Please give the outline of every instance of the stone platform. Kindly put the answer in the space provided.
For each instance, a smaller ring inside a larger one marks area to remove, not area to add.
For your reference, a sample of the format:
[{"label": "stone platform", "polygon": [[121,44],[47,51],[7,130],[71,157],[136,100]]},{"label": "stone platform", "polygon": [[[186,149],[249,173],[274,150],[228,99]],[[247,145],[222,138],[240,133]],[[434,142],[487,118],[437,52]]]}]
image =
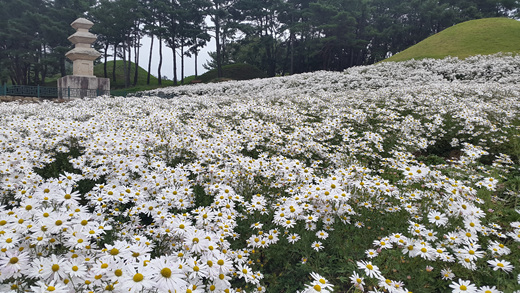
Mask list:
[{"label": "stone platform", "polygon": [[59,79],[58,78],[59,97],[64,99],[73,98],[84,98],[91,97],[91,98],[107,94],[110,94],[110,78],[98,78],[94,76],[79,76],[73,75],[71,76],[66,76]]}]

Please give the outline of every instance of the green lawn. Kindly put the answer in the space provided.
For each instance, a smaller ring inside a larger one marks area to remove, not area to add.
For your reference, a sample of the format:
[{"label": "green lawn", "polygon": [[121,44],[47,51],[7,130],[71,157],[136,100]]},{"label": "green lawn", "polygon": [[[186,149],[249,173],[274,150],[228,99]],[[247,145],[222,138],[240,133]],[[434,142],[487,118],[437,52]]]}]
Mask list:
[{"label": "green lawn", "polygon": [[413,59],[433,58],[440,59],[448,56],[457,57],[462,59],[470,56],[494,54],[500,52],[511,52],[516,53],[520,52],[520,22],[512,19],[504,18],[485,18],[487,19],[472,20],[455,25],[440,32],[405,50],[383,61],[401,61]]}]

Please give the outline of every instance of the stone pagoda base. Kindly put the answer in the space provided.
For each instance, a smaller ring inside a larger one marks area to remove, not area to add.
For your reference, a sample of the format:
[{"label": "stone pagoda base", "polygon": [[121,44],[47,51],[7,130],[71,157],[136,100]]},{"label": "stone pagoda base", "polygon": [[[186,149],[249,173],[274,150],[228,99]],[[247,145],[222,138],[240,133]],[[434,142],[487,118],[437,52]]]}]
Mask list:
[{"label": "stone pagoda base", "polygon": [[58,79],[58,86],[59,98],[65,99],[82,98],[90,97],[91,98],[104,95],[110,95],[110,78],[98,78],[94,76],[71,76],[69,75]]}]

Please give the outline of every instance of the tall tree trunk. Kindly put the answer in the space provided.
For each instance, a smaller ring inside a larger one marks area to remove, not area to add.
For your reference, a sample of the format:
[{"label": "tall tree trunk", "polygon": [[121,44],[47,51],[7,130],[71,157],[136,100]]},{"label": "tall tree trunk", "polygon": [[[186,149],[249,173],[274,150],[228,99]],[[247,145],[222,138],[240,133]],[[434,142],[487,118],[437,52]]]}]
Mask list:
[{"label": "tall tree trunk", "polygon": [[184,46],[181,46],[181,84],[184,84]]},{"label": "tall tree trunk", "polygon": [[127,57],[128,63],[127,72],[125,78],[125,86],[126,88],[130,87],[130,80],[132,64],[131,53],[132,53],[132,49],[130,41],[130,39],[128,36],[128,46],[127,44],[128,50],[128,59]]},{"label": "tall tree trunk", "polygon": [[153,51],[154,37],[152,33],[151,38],[151,42],[149,54],[148,68],[147,81],[147,85],[151,84],[150,83],[151,71],[152,53]]},{"label": "tall tree trunk", "polygon": [[38,49],[37,57],[36,61],[34,65],[34,85],[39,85],[40,83],[39,77],[40,73],[40,66],[42,58],[42,49],[40,45]]},{"label": "tall tree trunk", "polygon": [[135,86],[137,85],[138,77],[139,59],[139,53],[140,39],[137,39],[136,45],[134,49],[135,70],[134,77],[133,86]]},{"label": "tall tree trunk", "polygon": [[112,83],[114,87],[116,83],[116,66],[117,48],[117,44],[114,44],[114,49],[113,62],[112,79]]},{"label": "tall tree trunk", "polygon": [[173,60],[173,77],[174,85],[177,85],[178,78],[177,75],[177,68],[176,51],[175,46],[172,46]]},{"label": "tall tree trunk", "polygon": [[45,82],[48,68],[48,66],[49,65],[45,64],[42,69],[41,77],[42,85],[45,86]]},{"label": "tall tree trunk", "polygon": [[[107,42],[105,47],[104,50],[104,77],[107,78],[108,78],[107,70],[107,66],[108,54],[109,42]],[[115,55],[115,52],[114,53]]]},{"label": "tall tree trunk", "polygon": [[291,30],[290,41],[290,75],[293,75],[294,73],[294,39],[295,37],[293,32]]},{"label": "tall tree trunk", "polygon": [[160,36],[159,38],[159,56],[158,73],[158,84],[161,85],[162,83],[162,79],[161,70],[163,58],[162,49],[162,40]]},{"label": "tall tree trunk", "polygon": [[128,76],[127,72],[128,74],[127,67],[128,69],[126,58],[126,51],[127,53],[126,46],[128,45],[124,44],[122,49],[123,53],[123,62],[124,80],[124,86],[125,88],[128,87],[127,83],[127,79],[126,77]]},{"label": "tall tree trunk", "polygon": [[[221,44],[220,43],[220,21],[218,16],[219,15],[215,16],[215,36],[216,44],[217,72],[217,77],[219,78],[223,78],[222,67]],[[217,5],[217,11],[219,8],[218,3]]]},{"label": "tall tree trunk", "polygon": [[31,66],[30,64],[26,64],[24,70],[24,85],[29,85],[31,81],[30,76],[31,70]]},{"label": "tall tree trunk", "polygon": [[[42,85],[45,85],[45,81],[47,72],[47,68],[48,68],[47,64],[44,64],[43,66],[41,75]],[[44,44],[43,47],[43,58],[46,59],[46,48]]]},{"label": "tall tree trunk", "polygon": [[22,66],[19,56],[15,56],[14,65],[12,65],[12,71],[14,72],[15,84],[18,85],[27,85],[27,78],[26,71],[25,67]]},{"label": "tall tree trunk", "polygon": [[194,54],[195,68],[195,77],[198,77],[198,50],[196,49]]},{"label": "tall tree trunk", "polygon": [[[39,80],[39,73],[40,75],[39,68],[39,63],[38,65],[37,63],[33,65],[34,71],[34,77],[33,82],[34,80],[34,85],[39,85],[40,81]],[[29,73],[29,79],[30,77],[30,71]]]}]

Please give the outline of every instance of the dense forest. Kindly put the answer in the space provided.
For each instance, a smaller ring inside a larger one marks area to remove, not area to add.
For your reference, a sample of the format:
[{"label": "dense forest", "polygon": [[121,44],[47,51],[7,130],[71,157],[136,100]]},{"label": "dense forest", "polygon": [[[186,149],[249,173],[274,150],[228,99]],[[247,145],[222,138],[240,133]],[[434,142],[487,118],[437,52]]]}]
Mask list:
[{"label": "dense forest", "polygon": [[[85,17],[97,24],[90,30],[99,36],[95,47],[102,53],[101,62],[117,58],[124,60],[126,76],[125,84],[129,86],[137,81],[137,76],[130,76],[132,62],[139,65],[140,42],[145,34],[153,39],[149,55],[158,54],[160,62],[158,72],[153,74],[161,78],[161,62],[163,54],[175,54],[174,82],[177,83],[177,66],[184,77],[184,56],[195,56],[214,37],[217,46],[211,54],[212,60],[205,64],[206,69],[217,68],[220,76],[222,65],[234,63],[246,63],[256,66],[270,76],[324,70],[342,70],[351,66],[374,63],[400,51],[450,26],[463,21],[487,17],[517,17],[520,1],[513,0],[265,0],[0,0],[0,83],[31,85],[43,84],[46,78],[57,75],[65,76],[67,64],[65,53],[73,47],[67,39],[74,31],[69,25],[78,17]],[[162,52],[159,42],[167,45],[172,51]],[[113,71],[105,66],[105,76],[110,78]]]}]

